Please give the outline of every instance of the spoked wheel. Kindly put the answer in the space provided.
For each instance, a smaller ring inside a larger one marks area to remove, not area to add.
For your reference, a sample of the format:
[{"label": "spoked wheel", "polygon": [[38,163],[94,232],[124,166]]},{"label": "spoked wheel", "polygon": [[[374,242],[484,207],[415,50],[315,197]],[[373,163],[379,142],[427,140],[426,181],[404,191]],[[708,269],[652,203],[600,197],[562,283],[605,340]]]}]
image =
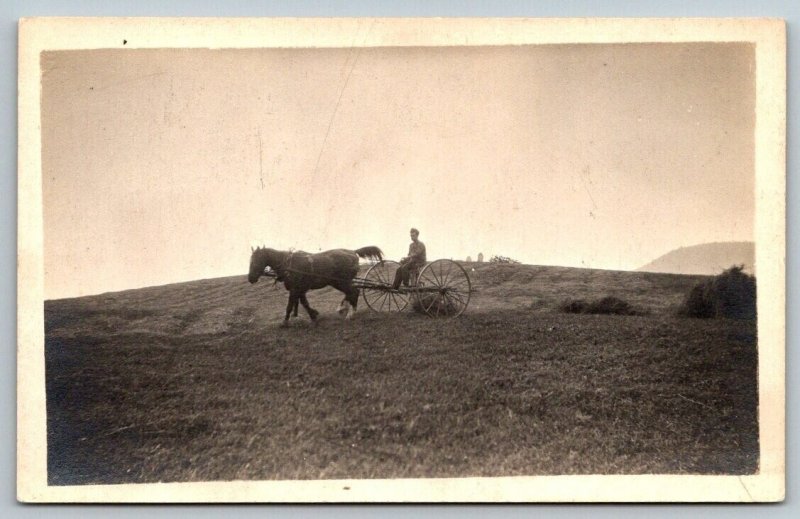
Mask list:
[{"label": "spoked wheel", "polygon": [[379,312],[398,312],[403,310],[408,304],[408,294],[392,290],[391,286],[394,280],[395,274],[400,265],[396,262],[391,260],[383,260],[371,266],[365,275],[365,279],[371,284],[377,285],[375,288],[362,288],[363,297],[368,307],[374,311]]},{"label": "spoked wheel", "polygon": [[461,315],[467,307],[471,296],[471,282],[465,269],[459,264],[451,260],[436,260],[426,266],[419,274],[416,293],[417,302],[422,310],[431,317],[455,317]]}]

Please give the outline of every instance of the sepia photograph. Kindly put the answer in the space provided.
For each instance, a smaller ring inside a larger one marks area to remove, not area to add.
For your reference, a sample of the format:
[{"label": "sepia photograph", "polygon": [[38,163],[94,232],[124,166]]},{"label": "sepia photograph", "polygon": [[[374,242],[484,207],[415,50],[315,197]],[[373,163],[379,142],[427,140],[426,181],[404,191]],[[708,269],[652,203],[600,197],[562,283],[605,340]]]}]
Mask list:
[{"label": "sepia photograph", "polygon": [[19,379],[18,492],[24,501],[778,501],[784,493],[785,27],[779,20],[505,20],[499,19],[163,20],[99,19],[25,19],[20,26]]}]

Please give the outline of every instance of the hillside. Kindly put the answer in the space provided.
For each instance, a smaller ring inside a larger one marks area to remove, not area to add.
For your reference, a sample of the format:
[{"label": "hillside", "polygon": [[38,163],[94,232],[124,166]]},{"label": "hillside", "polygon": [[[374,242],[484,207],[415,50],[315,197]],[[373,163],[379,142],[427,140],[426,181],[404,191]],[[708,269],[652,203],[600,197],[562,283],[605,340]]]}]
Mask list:
[{"label": "hillside", "polygon": [[754,272],[755,258],[754,242],[717,242],[679,248],[668,253],[637,269],[637,271],[682,274],[707,275],[715,275],[734,265],[744,265],[747,272]]},{"label": "hillside", "polygon": [[[274,285],[272,280],[265,278],[251,286],[244,275],[128,290],[91,296],[45,301],[47,325],[51,315],[90,315],[102,320],[102,328],[119,332],[140,330],[161,333],[179,333],[186,334],[224,332],[244,314],[263,323],[278,323],[282,320],[288,295],[282,285]],[[607,295],[617,296],[650,311],[669,315],[674,311],[695,283],[705,277],[562,267],[484,263],[462,263],[469,273],[474,293],[467,312],[519,309],[532,309],[536,311],[553,311],[565,299],[585,299]],[[322,318],[337,319],[334,312],[342,298],[342,294],[330,287],[309,292],[310,305],[322,312]],[[363,302],[359,300],[359,315],[371,312]],[[301,320],[307,320],[307,315],[301,310]],[[361,265],[362,276],[369,265]]]},{"label": "hillside", "polygon": [[[313,326],[303,311],[287,330],[278,327],[286,305],[286,292],[267,279],[250,286],[245,275],[45,302],[45,345],[48,445],[48,480],[50,485],[223,480],[498,476],[533,474],[753,473],[758,468],[758,444],[755,322],[675,318],[674,309],[700,276],[467,263],[476,290],[465,314],[455,319],[431,319],[408,310],[397,314],[375,314],[363,306],[352,321],[343,322],[335,312],[341,296],[329,289],[309,293],[310,304],[321,312],[321,322]],[[649,314],[640,316],[562,314],[556,308],[566,299],[604,296],[619,296]]]}]

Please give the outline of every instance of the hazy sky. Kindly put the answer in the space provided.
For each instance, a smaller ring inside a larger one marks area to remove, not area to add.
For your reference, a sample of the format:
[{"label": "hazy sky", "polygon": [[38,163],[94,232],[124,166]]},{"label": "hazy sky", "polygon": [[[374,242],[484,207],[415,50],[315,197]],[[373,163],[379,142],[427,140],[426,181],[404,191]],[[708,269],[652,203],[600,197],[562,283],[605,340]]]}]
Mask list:
[{"label": "hazy sky", "polygon": [[407,253],[409,226],[419,227],[430,259],[501,254],[529,263],[632,270],[675,248],[705,242],[754,240],[754,52],[749,44],[689,44],[548,45],[511,47],[383,48],[298,50],[115,50],[46,52],[42,56],[42,124],[45,260],[45,296],[49,299],[247,272],[251,242],[310,251],[378,245],[395,260]]}]

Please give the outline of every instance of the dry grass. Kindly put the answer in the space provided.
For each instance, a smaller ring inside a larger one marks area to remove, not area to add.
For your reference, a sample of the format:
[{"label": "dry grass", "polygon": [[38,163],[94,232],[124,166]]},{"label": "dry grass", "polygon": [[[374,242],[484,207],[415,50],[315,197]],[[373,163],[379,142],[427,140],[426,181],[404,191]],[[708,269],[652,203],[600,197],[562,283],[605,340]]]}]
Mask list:
[{"label": "dry grass", "polygon": [[[674,317],[673,306],[697,280],[689,277],[485,264],[471,273],[478,290],[467,312],[458,319],[428,319],[411,312],[389,315],[360,312],[352,322],[342,322],[334,313],[341,296],[329,289],[310,294],[310,302],[324,317],[316,327],[304,316],[285,330],[277,329],[286,301],[285,293],[264,284],[249,286],[243,276],[47,303],[45,307],[49,483],[70,484],[253,479],[373,478],[518,475],[522,474],[753,473],[758,465],[755,322],[734,320],[695,320]],[[558,303],[571,288],[589,300],[610,292],[654,313],[649,316],[574,315],[557,312]],[[491,292],[497,286],[517,290],[511,298]]]}]

